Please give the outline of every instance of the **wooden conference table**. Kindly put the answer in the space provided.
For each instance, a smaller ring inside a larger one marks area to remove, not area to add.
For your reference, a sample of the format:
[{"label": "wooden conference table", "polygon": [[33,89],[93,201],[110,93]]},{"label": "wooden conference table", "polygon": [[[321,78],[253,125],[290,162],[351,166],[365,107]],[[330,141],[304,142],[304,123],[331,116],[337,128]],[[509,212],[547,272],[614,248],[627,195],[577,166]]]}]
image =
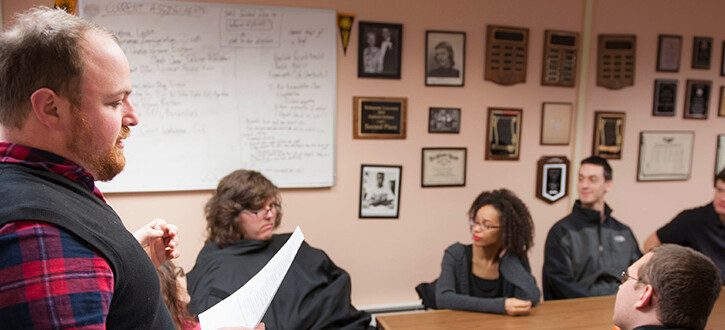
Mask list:
[{"label": "wooden conference table", "polygon": [[[550,301],[544,301],[534,308],[529,315],[514,317],[503,315],[446,310],[434,310],[417,313],[377,316],[376,320],[379,327],[385,330],[414,329],[418,330],[433,329],[534,329],[602,329],[609,330],[613,329],[612,317],[615,297],[611,296],[601,297],[585,298]],[[710,316],[706,329],[725,329],[725,292],[722,292]]]}]

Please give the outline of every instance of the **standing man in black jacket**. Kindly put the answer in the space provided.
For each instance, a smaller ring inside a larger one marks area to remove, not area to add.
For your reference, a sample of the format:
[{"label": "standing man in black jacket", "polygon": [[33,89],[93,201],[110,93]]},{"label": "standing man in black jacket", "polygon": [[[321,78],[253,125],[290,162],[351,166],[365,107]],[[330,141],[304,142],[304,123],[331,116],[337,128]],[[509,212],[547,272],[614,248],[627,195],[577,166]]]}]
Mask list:
[{"label": "standing man in black jacket", "polygon": [[601,157],[593,156],[581,161],[577,185],[579,196],[570,214],[555,224],[549,231],[545,246],[545,257],[543,269],[543,284],[544,296],[546,300],[609,295],[617,293],[619,274],[642,255],[636,240],[629,227],[614,219],[611,215],[612,210],[604,201],[605,194],[611,189],[613,183],[612,170],[607,161]]}]

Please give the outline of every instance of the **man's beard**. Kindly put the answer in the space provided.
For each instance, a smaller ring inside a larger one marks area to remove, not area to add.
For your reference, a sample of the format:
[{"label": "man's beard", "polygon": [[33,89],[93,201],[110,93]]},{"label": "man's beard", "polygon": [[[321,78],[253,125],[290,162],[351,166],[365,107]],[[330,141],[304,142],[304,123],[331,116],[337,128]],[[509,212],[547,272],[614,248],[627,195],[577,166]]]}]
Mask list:
[{"label": "man's beard", "polygon": [[119,140],[127,138],[130,134],[130,128],[123,125],[114,144],[103,150],[86,150],[93,145],[92,136],[92,129],[90,125],[80,113],[77,108],[72,111],[76,124],[73,128],[71,141],[68,142],[68,149],[87,167],[86,170],[93,174],[95,180],[104,181],[110,181],[123,170],[126,162],[123,150],[117,147]]}]

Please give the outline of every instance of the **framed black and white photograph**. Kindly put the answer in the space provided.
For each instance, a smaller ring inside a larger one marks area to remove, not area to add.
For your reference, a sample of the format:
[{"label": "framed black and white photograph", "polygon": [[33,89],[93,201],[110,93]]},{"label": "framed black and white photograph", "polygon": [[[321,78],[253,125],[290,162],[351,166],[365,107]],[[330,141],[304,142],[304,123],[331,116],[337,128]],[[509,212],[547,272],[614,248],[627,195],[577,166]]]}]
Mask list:
[{"label": "framed black and white photograph", "polygon": [[595,111],[595,120],[594,129],[593,148],[592,155],[610,159],[621,159],[622,154],[623,136],[625,121],[625,113],[612,111]]},{"label": "framed black and white photograph", "polygon": [[360,192],[359,209],[359,218],[398,218],[399,214],[401,180],[402,176],[402,166],[396,165],[369,165],[363,164],[361,167]]},{"label": "framed black and white photograph", "polygon": [[465,40],[466,36],[465,32],[445,31],[426,31],[425,81],[426,86],[464,86],[465,61]]},{"label": "framed black and white photograph", "polygon": [[659,35],[658,44],[657,71],[666,72],[679,72],[682,44],[682,36],[676,35]]},{"label": "framed black and white photograph", "polygon": [[695,36],[693,40],[692,67],[694,69],[710,69],[711,58],[713,43],[713,38],[709,37],[699,37]]},{"label": "framed black and white photograph", "polygon": [[402,32],[402,24],[377,23],[371,22],[359,22],[358,69],[358,77],[401,79]]},{"label": "framed black and white photograph", "polygon": [[691,131],[642,131],[640,134],[640,143],[637,181],[666,181],[687,180],[690,176],[695,133]]},{"label": "framed black and white photograph", "polygon": [[725,134],[719,134],[717,138],[716,162],[715,165],[715,175],[719,174],[725,167]]},{"label": "framed black and white photograph", "polygon": [[488,114],[485,155],[485,160],[518,160],[520,153],[520,139],[522,119],[522,109],[494,108],[488,108]]},{"label": "framed black and white photograph", "polygon": [[709,103],[711,92],[711,81],[703,80],[687,80],[687,84],[685,98],[685,106],[683,114],[683,118],[690,119],[707,119],[708,115]]},{"label": "framed black and white photograph", "polygon": [[456,108],[429,107],[429,120],[428,133],[460,133],[460,128],[461,108]]},{"label": "framed black and white photograph", "polygon": [[677,80],[670,80],[659,79],[655,80],[654,91],[653,109],[652,116],[674,116],[676,108],[676,101],[678,82]]},{"label": "framed black and white photograph", "polygon": [[442,187],[465,186],[466,180],[466,172],[467,148],[422,148],[422,160],[421,183],[421,187]]}]

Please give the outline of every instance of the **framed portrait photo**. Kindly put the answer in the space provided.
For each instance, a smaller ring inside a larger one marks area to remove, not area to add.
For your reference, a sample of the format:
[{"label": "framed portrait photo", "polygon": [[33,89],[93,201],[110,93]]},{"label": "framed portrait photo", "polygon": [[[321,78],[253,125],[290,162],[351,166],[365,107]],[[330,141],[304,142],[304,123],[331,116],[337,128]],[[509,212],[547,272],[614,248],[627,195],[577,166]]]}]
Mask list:
[{"label": "framed portrait photo", "polygon": [[713,38],[709,37],[699,37],[695,36],[693,40],[693,46],[692,63],[691,67],[694,69],[710,69],[711,58],[713,43]]},{"label": "framed portrait photo", "polygon": [[401,178],[402,178],[402,166],[396,165],[367,165],[363,164],[361,167],[360,192],[359,209],[359,218],[398,218],[399,214]]},{"label": "framed portrait photo", "polygon": [[359,22],[358,69],[358,77],[400,79],[401,73],[402,37],[402,25],[398,24],[367,22]]},{"label": "framed portrait photo", "polygon": [[694,143],[694,132],[690,131],[644,131],[640,133],[640,143],[637,181],[663,181],[686,180],[689,178],[691,169],[692,155]]},{"label": "framed portrait photo", "polygon": [[466,36],[465,32],[447,31],[426,31],[425,81],[426,86],[464,86],[465,61],[465,41]]},{"label": "framed portrait photo", "polygon": [[353,139],[406,139],[406,126],[407,98],[369,97],[353,97]]},{"label": "framed portrait photo", "polygon": [[673,80],[655,79],[654,92],[653,109],[652,116],[674,116],[676,108],[676,101],[678,82],[677,80]]},{"label": "framed portrait photo", "polygon": [[442,187],[465,186],[466,180],[466,172],[467,148],[422,148],[422,160],[421,183],[421,187]]},{"label": "framed portrait photo", "polygon": [[429,110],[429,120],[428,133],[460,133],[460,124],[461,112],[460,108],[452,108],[430,107]]},{"label": "framed portrait photo", "polygon": [[703,80],[687,80],[687,84],[685,98],[685,106],[683,114],[683,118],[690,119],[707,119],[710,101],[711,89],[711,81]]},{"label": "framed portrait photo", "polygon": [[520,139],[522,119],[522,109],[492,108],[488,108],[488,114],[485,156],[485,160],[518,160],[520,152]]},{"label": "framed portrait photo", "polygon": [[624,126],[625,122],[625,112],[601,111],[595,111],[595,118],[594,129],[593,148],[592,155],[610,159],[621,159],[622,151]]},{"label": "framed portrait photo", "polygon": [[676,35],[659,35],[658,44],[657,66],[655,70],[663,72],[679,72],[682,44],[682,36]]},{"label": "framed portrait photo", "polygon": [[570,141],[572,116],[573,112],[571,103],[563,103],[545,102],[542,106],[542,116],[540,142],[541,145],[569,145]]}]

